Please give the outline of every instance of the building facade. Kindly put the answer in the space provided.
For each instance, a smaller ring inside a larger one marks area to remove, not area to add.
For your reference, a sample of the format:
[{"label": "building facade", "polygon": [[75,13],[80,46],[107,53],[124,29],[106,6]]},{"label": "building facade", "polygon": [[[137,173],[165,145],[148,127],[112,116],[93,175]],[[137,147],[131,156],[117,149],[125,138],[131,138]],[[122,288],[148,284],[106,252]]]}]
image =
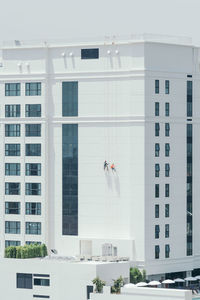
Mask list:
[{"label": "building facade", "polygon": [[[54,249],[59,255],[102,255],[127,256],[135,264],[146,269],[149,275],[192,270],[200,267],[200,236],[198,221],[200,212],[198,175],[200,164],[198,157],[200,148],[199,131],[200,102],[199,49],[187,43],[146,40],[126,40],[116,41],[106,41],[100,42],[26,45],[15,40],[15,45],[3,46],[2,51],[2,61],[0,69],[0,97],[1,101],[0,118],[1,141],[0,145],[1,169],[0,194],[1,256],[6,246],[36,242],[47,243],[49,250]],[[109,165],[104,168],[105,160]]]}]

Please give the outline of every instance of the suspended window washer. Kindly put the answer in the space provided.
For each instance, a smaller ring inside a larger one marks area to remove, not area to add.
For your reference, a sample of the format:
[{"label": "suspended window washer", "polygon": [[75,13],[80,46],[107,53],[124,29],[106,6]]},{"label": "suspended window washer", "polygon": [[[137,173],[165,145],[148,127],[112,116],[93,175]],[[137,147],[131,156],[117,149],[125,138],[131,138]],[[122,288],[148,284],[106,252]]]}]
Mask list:
[{"label": "suspended window washer", "polygon": [[108,166],[109,165],[105,159],[104,164],[104,172],[105,170],[109,171]]},{"label": "suspended window washer", "polygon": [[115,166],[113,162],[111,165],[111,170],[114,172],[116,172]]}]

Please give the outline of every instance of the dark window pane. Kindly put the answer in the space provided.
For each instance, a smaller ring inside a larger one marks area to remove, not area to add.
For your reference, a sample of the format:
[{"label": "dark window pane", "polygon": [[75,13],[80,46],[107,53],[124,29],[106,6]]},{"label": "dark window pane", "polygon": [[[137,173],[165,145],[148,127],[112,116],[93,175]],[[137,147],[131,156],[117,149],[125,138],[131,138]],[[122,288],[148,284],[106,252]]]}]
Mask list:
[{"label": "dark window pane", "polygon": [[36,137],[34,136],[38,137],[39,136],[40,138],[41,134],[41,124],[25,124],[25,128],[26,136],[29,137]]},{"label": "dark window pane", "polygon": [[5,175],[8,176],[20,176],[20,163],[5,163]]},{"label": "dark window pane", "polygon": [[5,117],[20,117],[20,105],[5,105]]},{"label": "dark window pane", "polygon": [[5,96],[20,96],[20,83],[6,83],[5,86]]},{"label": "dark window pane", "polygon": [[32,274],[17,273],[17,288],[30,289],[32,289]]},{"label": "dark window pane", "polygon": [[26,222],[26,234],[37,235],[41,235],[41,223],[39,222]]},{"label": "dark window pane", "polygon": [[16,221],[5,221],[5,233],[10,234],[20,234],[20,222]]},{"label": "dark window pane", "polygon": [[26,163],[26,176],[41,176],[41,164],[39,163]]},{"label": "dark window pane", "polygon": [[20,135],[20,124],[5,124],[5,136],[8,137],[19,137]]},{"label": "dark window pane", "polygon": [[25,194],[28,195],[41,195],[41,183],[26,183],[25,186]]},{"label": "dark window pane", "polygon": [[20,214],[20,202],[5,202],[5,214]]},{"label": "dark window pane", "polygon": [[62,128],[62,140],[63,146],[62,150],[63,182],[63,203],[62,212],[63,218],[62,231],[63,235],[78,235],[78,125],[76,124],[70,125],[72,124],[64,124]]},{"label": "dark window pane", "polygon": [[30,83],[26,83],[26,88],[25,95],[28,96],[40,96],[41,94],[41,83],[39,82],[32,82]]},{"label": "dark window pane", "polygon": [[5,195],[20,195],[20,183],[10,182],[6,182],[5,185]]},{"label": "dark window pane", "polygon": [[62,85],[62,115],[65,116],[78,116],[78,82],[63,82]]},{"label": "dark window pane", "polygon": [[41,144],[26,144],[26,156],[41,156]]},{"label": "dark window pane", "polygon": [[94,48],[92,49],[81,49],[81,59],[98,59],[99,57],[99,50],[98,48]]},{"label": "dark window pane", "polygon": [[26,112],[26,114],[25,112],[26,117],[41,117],[41,104],[26,104],[25,108]]},{"label": "dark window pane", "polygon": [[20,144],[5,144],[5,156],[20,156]]}]

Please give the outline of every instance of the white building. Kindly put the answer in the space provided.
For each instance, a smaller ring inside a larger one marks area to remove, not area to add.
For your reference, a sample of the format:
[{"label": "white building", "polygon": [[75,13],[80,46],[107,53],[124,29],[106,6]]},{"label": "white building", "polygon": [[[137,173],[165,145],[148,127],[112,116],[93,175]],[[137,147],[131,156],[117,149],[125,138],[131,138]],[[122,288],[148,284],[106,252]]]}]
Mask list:
[{"label": "white building", "polygon": [[[199,200],[200,186],[198,181],[200,141],[198,137],[200,129],[199,117],[200,113],[200,62],[199,49],[185,40],[156,40],[150,37],[137,39],[115,40],[109,39],[97,42],[26,44],[16,40],[14,44],[4,44],[2,48],[2,60],[0,70],[0,97],[1,101],[0,118],[1,141],[0,146],[1,169],[0,194],[0,222],[1,256],[5,245],[22,245],[27,242],[45,242],[49,249],[55,249],[59,255],[110,255],[130,257],[133,263],[145,268],[149,276],[173,272],[190,271],[200,267],[200,239],[199,222],[200,204]],[[104,160],[110,163],[108,170],[104,170]],[[115,164],[116,172],[110,169],[111,163]]]}]

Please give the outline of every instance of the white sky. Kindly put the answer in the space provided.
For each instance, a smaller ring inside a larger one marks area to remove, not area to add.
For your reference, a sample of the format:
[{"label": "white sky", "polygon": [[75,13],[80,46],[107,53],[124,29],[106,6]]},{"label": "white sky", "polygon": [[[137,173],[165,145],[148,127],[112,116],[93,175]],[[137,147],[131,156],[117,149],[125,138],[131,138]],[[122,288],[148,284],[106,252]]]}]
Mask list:
[{"label": "white sky", "polygon": [[23,39],[27,40],[40,39],[65,39],[81,37],[92,37],[110,35],[123,35],[143,33],[149,33],[187,36],[192,37],[194,44],[200,45],[200,0],[0,0],[0,41],[5,40]]}]

